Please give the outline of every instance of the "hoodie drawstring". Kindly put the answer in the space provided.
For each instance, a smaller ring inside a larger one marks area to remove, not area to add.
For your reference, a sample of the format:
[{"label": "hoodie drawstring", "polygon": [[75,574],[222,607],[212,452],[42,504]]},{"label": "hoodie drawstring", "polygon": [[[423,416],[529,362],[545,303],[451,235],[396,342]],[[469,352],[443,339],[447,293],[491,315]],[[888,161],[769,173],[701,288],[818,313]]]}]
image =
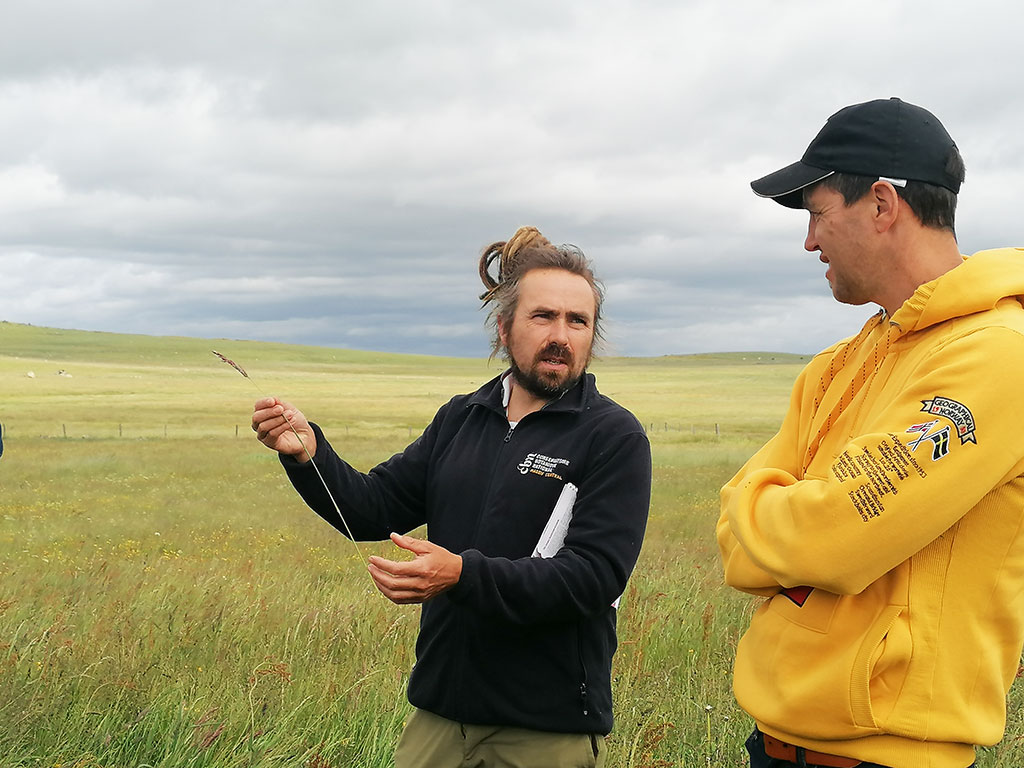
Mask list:
[{"label": "hoodie drawstring", "polygon": [[[804,474],[814,457],[824,437],[830,430],[834,423],[876,372],[892,344],[901,331],[900,326],[890,322],[885,335],[877,342],[844,392],[822,422],[814,437],[808,444],[803,464]],[[828,367],[819,381],[814,401],[815,414],[825,394],[838,372],[843,369],[852,352],[860,347],[871,332],[886,320],[885,310],[880,310],[867,321],[857,336],[830,360]]]}]

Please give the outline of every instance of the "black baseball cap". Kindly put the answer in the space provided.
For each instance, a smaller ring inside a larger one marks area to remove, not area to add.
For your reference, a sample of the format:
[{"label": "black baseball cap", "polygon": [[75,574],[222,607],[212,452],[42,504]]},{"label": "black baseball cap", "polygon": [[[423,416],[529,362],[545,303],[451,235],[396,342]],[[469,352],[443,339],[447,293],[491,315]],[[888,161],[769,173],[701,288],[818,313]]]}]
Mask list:
[{"label": "black baseball cap", "polygon": [[803,208],[802,190],[836,172],[884,178],[902,186],[910,179],[948,188],[955,194],[959,192],[962,178],[948,168],[950,153],[957,146],[938,119],[929,111],[894,97],[871,101],[846,107],[832,115],[807,148],[801,160],[750,183],[753,190],[759,196],[771,198],[789,208]]}]

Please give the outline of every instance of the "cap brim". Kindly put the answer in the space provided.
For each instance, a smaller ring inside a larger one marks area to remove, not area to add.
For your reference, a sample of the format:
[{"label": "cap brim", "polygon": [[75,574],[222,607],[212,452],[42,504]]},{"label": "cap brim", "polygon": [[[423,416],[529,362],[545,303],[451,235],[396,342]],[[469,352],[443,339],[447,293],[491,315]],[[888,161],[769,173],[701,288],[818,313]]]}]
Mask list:
[{"label": "cap brim", "polygon": [[802,190],[806,187],[832,175],[834,171],[813,167],[798,161],[789,166],[751,182],[750,186],[757,195],[772,199],[784,206],[795,209],[803,208],[803,199]]}]

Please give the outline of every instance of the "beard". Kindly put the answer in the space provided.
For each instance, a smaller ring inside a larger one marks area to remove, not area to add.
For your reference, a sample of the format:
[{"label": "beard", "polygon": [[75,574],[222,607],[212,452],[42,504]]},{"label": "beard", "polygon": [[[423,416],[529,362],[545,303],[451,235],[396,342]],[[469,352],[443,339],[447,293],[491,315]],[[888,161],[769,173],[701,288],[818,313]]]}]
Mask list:
[{"label": "beard", "polygon": [[[547,400],[553,400],[561,397],[579,382],[585,371],[585,366],[578,371],[574,370],[574,359],[570,350],[556,343],[551,343],[536,355],[528,368],[524,370],[518,363],[506,347],[506,352],[514,382],[535,397]],[[565,364],[567,369],[563,372],[555,371],[540,371],[539,364],[545,360],[556,360]]]}]

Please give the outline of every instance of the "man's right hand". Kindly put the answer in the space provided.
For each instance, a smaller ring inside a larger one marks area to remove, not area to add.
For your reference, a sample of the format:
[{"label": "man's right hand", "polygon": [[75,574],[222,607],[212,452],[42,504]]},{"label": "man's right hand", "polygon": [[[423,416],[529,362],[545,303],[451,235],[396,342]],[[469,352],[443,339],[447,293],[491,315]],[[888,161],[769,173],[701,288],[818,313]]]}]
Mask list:
[{"label": "man's right hand", "polygon": [[273,397],[256,400],[252,421],[252,428],[260,442],[266,446],[283,454],[294,456],[301,463],[306,463],[316,452],[316,437],[304,415],[290,404]]}]

